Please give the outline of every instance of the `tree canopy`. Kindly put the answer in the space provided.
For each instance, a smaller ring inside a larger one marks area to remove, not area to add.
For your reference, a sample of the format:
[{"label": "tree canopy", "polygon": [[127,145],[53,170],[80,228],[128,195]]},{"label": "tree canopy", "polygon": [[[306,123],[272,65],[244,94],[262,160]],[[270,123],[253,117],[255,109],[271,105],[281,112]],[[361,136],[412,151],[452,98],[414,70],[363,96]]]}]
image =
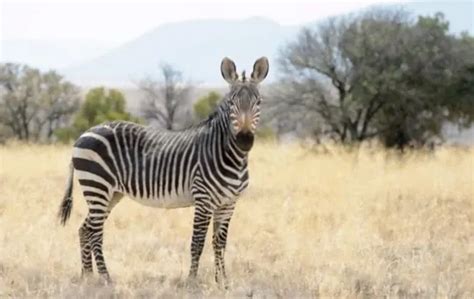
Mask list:
[{"label": "tree canopy", "polygon": [[150,78],[146,78],[139,82],[139,87],[144,95],[141,105],[141,114],[148,122],[156,124],[161,127],[169,130],[178,129],[178,127],[184,127],[192,122],[187,117],[185,109],[190,104],[190,99],[191,85],[184,82],[181,72],[168,64],[164,64],[160,66],[160,70],[162,77],[161,81]]},{"label": "tree canopy", "polygon": [[474,55],[473,38],[466,34],[456,36],[449,33],[449,25],[441,13],[431,17],[420,17],[415,23],[405,11],[383,10],[367,11],[362,14],[331,18],[315,27],[302,29],[297,39],[282,49],[279,60],[282,78],[272,94],[274,101],[274,113],[281,118],[295,117],[300,119],[311,134],[320,137],[327,136],[344,143],[355,142],[377,137],[387,146],[403,147],[412,142],[423,143],[441,135],[442,125],[448,120],[461,124],[472,123],[474,101],[472,94]]},{"label": "tree canopy", "polygon": [[207,95],[201,97],[195,102],[193,106],[194,108],[194,112],[198,120],[203,120],[207,118],[216,108],[219,102],[222,98],[222,96],[218,93],[214,91],[210,91]]},{"label": "tree canopy", "polygon": [[72,115],[79,108],[79,89],[71,83],[64,80],[62,76],[53,71],[43,73],[39,70],[28,66],[10,63],[0,64],[0,126],[3,126],[2,132],[7,136],[11,135],[20,140],[31,141],[48,141],[52,139],[54,131],[58,128],[68,124]]},{"label": "tree canopy", "polygon": [[106,90],[104,87],[98,87],[89,90],[81,106],[79,111],[75,116],[71,127],[64,128],[56,131],[56,134],[60,140],[65,141],[77,138],[81,133],[94,126],[107,121],[121,120],[138,122],[138,119],[133,117],[130,113],[126,111],[126,101],[124,95],[119,91],[115,89]]}]

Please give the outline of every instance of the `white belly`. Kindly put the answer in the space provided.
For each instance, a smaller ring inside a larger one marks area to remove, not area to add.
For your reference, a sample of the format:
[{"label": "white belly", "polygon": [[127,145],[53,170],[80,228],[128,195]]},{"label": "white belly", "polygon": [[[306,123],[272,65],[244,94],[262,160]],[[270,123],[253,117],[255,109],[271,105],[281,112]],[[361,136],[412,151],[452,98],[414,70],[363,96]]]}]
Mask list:
[{"label": "white belly", "polygon": [[178,208],[189,207],[194,205],[194,198],[190,195],[174,195],[170,196],[156,198],[131,198],[134,200],[144,205],[152,207],[170,209]]}]

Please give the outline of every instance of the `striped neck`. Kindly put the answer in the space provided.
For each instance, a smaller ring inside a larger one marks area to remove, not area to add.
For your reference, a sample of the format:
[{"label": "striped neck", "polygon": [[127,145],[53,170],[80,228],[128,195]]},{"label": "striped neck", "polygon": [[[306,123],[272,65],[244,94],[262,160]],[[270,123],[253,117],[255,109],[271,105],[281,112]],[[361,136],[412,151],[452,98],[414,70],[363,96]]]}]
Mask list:
[{"label": "striped neck", "polygon": [[236,141],[236,138],[232,131],[229,114],[230,110],[229,103],[226,97],[217,108],[215,112],[211,115],[209,117],[205,124],[210,130],[216,134],[218,142],[218,145],[222,151],[231,157],[234,157],[236,161],[240,165],[246,163],[248,156],[248,151],[244,151],[239,148]]}]

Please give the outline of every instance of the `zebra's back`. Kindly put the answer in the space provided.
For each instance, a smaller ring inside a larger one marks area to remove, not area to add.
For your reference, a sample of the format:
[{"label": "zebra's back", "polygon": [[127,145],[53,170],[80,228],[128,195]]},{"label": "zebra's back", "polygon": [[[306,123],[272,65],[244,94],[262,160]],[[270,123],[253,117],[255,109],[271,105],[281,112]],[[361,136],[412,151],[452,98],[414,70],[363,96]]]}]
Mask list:
[{"label": "zebra's back", "polygon": [[193,204],[193,199],[190,190],[194,173],[197,167],[197,149],[193,141],[196,137],[195,132],[175,132],[165,131],[128,122],[111,122],[94,127],[81,135],[74,145],[73,165],[78,175],[80,183],[85,188],[84,195],[93,195],[100,194],[109,197],[115,192],[126,194],[143,204],[157,207],[172,208],[189,206]]}]

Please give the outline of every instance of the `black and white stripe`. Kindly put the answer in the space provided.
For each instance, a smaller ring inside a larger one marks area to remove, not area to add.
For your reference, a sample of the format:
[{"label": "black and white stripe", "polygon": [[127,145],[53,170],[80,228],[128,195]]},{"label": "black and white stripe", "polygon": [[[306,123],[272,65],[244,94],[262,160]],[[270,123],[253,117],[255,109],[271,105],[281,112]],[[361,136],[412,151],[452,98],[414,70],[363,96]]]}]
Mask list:
[{"label": "black and white stripe", "polygon": [[235,65],[228,59],[224,59],[221,70],[226,80],[232,75],[231,90],[212,115],[197,126],[181,131],[165,131],[128,122],[110,122],[92,128],[80,136],[74,145],[70,175],[68,186],[60,211],[62,223],[66,223],[72,208],[72,191],[73,173],[77,176],[90,211],[79,231],[83,274],[92,273],[92,253],[95,258],[98,271],[108,280],[110,279],[102,252],[103,232],[104,223],[114,206],[126,195],[142,204],[164,208],[195,207],[191,253],[190,277],[196,276],[206,234],[211,218],[213,218],[213,245],[216,262],[216,281],[225,278],[224,256],[228,227],[237,198],[246,188],[249,182],[248,167],[248,152],[252,146],[255,129],[260,113],[259,108],[260,100],[257,85],[266,75],[269,66],[265,57],[255,62],[254,71],[264,63],[263,73],[259,76],[252,74],[252,81],[239,81],[235,75]]}]

